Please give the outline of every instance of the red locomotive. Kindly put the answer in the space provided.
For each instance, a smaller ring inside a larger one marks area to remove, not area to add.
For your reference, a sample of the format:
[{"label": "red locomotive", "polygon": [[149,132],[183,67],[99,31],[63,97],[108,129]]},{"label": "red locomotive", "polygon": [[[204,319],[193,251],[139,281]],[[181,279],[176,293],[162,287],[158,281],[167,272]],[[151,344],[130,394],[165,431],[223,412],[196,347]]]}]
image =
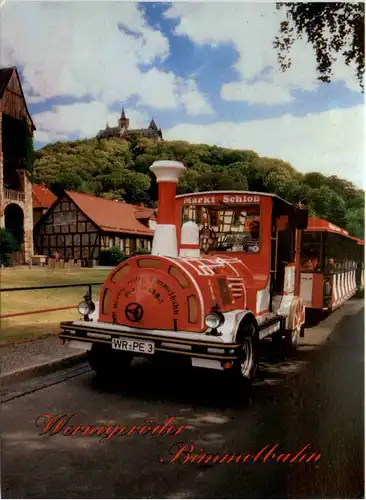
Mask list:
[{"label": "red locomotive", "polygon": [[62,324],[60,338],[87,347],[92,368],[103,374],[117,373],[129,366],[133,357],[139,355],[158,357],[162,355],[181,356],[191,359],[191,365],[225,371],[238,381],[249,382],[255,375],[258,364],[258,344],[261,339],[271,336],[295,348],[304,331],[305,311],[304,303],[300,296],[300,250],[302,230],[307,227],[307,212],[272,194],[249,192],[207,192],[176,196],[176,185],[185,168],[180,162],[158,161],[150,167],[156,176],[159,188],[158,222],[156,227],[151,255],[134,256],[123,262],[112,271],[101,290],[99,304],[94,304],[89,298],[78,306],[83,319]]}]

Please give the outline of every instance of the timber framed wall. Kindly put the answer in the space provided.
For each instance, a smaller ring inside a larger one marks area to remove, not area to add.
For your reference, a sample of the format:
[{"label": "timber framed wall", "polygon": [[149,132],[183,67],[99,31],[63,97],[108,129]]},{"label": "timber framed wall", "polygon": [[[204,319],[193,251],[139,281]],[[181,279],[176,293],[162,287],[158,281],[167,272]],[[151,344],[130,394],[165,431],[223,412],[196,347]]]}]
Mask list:
[{"label": "timber framed wall", "polygon": [[57,251],[61,259],[68,260],[98,260],[100,256],[100,250],[116,247],[129,256],[137,250],[151,251],[152,237],[119,232],[114,233],[102,231],[87,215],[83,213],[66,194],[56,202],[35,226],[35,244],[37,254],[51,256]]},{"label": "timber framed wall", "polygon": [[51,208],[42,221],[37,227],[35,236],[37,253],[50,256],[57,251],[62,259],[99,259],[99,247],[100,231],[76,206],[66,195]]}]

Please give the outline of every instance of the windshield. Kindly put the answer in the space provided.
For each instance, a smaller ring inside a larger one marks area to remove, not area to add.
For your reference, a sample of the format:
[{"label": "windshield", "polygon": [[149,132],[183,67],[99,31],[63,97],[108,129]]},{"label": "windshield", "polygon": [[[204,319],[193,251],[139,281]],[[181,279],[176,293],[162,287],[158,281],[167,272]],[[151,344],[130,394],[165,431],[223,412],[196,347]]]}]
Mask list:
[{"label": "windshield", "polygon": [[193,221],[198,224],[200,232],[200,248],[205,251],[213,250],[217,251],[240,252],[254,253],[259,252],[260,246],[260,205],[246,206],[245,208],[217,207],[190,206],[184,205],[183,210],[182,222]]}]

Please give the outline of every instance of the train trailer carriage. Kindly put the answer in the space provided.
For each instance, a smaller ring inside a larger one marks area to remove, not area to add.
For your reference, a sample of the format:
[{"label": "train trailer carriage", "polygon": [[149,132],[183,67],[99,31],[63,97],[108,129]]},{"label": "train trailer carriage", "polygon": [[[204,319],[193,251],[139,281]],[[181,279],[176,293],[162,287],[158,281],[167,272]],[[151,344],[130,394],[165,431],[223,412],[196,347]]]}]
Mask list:
[{"label": "train trailer carriage", "polygon": [[133,356],[146,356],[160,361],[165,356],[180,356],[190,360],[192,366],[225,371],[234,380],[246,384],[254,377],[258,366],[258,344],[261,339],[271,336],[293,348],[304,333],[305,307],[300,295],[300,257],[301,235],[307,224],[307,212],[271,194],[247,192],[213,192],[189,194],[176,196],[176,185],[185,168],[181,163],[166,160],[155,162],[150,168],[156,176],[159,189],[158,222],[156,227],[151,255],[135,256],[119,264],[111,273],[101,290],[100,299],[96,305],[89,296],[79,305],[81,320],[61,324],[60,338],[78,347],[82,346],[88,349],[92,369],[103,375],[116,374],[129,367]]},{"label": "train trailer carriage", "polygon": [[304,301],[306,308],[331,312],[364,288],[364,244],[362,240],[352,236],[345,230],[325,220],[317,218],[309,218],[308,227],[303,235],[301,251],[301,283],[300,294]]}]

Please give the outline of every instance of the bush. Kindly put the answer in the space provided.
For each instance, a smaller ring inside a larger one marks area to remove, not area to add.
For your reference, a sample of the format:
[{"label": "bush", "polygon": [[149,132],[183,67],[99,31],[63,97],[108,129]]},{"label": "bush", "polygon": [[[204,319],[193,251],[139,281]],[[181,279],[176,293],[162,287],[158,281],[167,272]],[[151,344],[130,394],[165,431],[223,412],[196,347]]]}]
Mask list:
[{"label": "bush", "polygon": [[12,265],[12,258],[11,258],[13,254],[21,249],[21,245],[15,238],[11,232],[6,229],[2,228],[0,231],[0,265],[5,265],[3,266],[8,267]]},{"label": "bush", "polygon": [[112,248],[105,250],[100,250],[99,264],[105,266],[115,266],[122,262],[126,259],[126,257],[125,253],[120,250],[120,249],[116,247],[112,247]]},{"label": "bush", "polygon": [[135,251],[132,255],[133,256],[150,254],[152,253],[148,250],[144,249],[139,249]]}]

